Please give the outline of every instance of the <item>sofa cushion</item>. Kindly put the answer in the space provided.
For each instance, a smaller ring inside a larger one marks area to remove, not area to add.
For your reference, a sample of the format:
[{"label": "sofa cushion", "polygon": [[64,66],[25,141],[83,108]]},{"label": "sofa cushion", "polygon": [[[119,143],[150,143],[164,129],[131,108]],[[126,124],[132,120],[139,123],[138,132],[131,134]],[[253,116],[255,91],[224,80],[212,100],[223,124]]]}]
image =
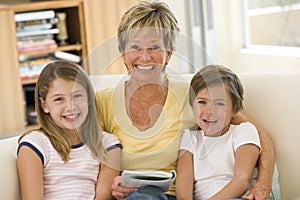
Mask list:
[{"label": "sofa cushion", "polygon": [[19,136],[16,136],[12,137],[0,140],[0,159],[1,157],[0,175],[1,179],[0,184],[0,195],[1,199],[10,200],[16,200],[20,199],[20,193],[18,176],[16,162],[16,152],[18,144],[18,140]]},{"label": "sofa cushion", "polygon": [[[294,73],[262,73],[238,74],[245,88],[245,100],[244,105],[246,113],[270,133],[275,145],[276,161],[279,172],[279,180],[281,189],[282,199],[286,200],[293,199],[300,199],[300,192],[298,182],[300,179],[300,173],[297,172],[300,165],[300,156],[299,158],[300,145],[298,145],[298,140],[300,132],[300,126],[299,122],[300,108],[299,104],[300,100],[300,95],[299,91],[300,85],[300,73]],[[0,157],[1,159],[0,174],[1,179],[0,184],[0,195],[1,199],[14,200],[20,199],[19,183],[16,166],[16,154],[18,135],[10,138],[0,140]],[[96,91],[97,90],[112,86],[127,79],[122,75],[107,75],[105,76],[93,76],[91,79]],[[189,80],[193,75],[184,75],[183,77]]]},{"label": "sofa cushion", "polygon": [[300,131],[300,91],[300,72],[295,72],[293,73],[263,73],[239,74],[240,77],[245,89],[245,112],[269,132],[274,142],[276,163],[277,163],[279,174],[279,179],[282,198],[283,200],[300,199],[300,193],[299,186],[300,174],[298,170],[300,165],[300,158],[299,154],[300,150],[300,146],[298,142]]}]

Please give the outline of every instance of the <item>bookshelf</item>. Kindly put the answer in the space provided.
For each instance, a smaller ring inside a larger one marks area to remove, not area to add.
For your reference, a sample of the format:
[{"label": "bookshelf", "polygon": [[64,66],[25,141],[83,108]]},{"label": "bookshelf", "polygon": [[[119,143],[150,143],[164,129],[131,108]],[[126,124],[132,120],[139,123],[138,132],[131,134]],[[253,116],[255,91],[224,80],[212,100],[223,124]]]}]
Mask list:
[{"label": "bookshelf", "polygon": [[87,55],[86,40],[83,7],[83,0],[57,0],[55,1],[38,1],[19,3],[0,4],[0,65],[0,81],[1,97],[5,97],[0,105],[0,134],[19,131],[26,129],[35,124],[34,105],[34,99],[33,101],[35,83],[39,73],[46,64],[55,60],[66,59],[75,59],[79,64]]}]

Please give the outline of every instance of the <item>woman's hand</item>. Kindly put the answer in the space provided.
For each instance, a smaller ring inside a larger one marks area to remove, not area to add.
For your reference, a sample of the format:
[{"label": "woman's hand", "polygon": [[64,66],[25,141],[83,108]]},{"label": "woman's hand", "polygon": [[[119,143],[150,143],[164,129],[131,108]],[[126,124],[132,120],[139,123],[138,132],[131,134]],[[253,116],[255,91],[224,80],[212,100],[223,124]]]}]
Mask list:
[{"label": "woman's hand", "polygon": [[122,200],[136,190],[138,189],[134,187],[127,187],[121,186],[121,176],[118,176],[114,178],[112,186],[111,185],[112,195],[118,200]]},{"label": "woman's hand", "polygon": [[251,189],[249,194],[243,196],[242,199],[245,200],[270,200],[270,190],[271,189],[267,188],[263,185],[258,182],[257,182]]}]

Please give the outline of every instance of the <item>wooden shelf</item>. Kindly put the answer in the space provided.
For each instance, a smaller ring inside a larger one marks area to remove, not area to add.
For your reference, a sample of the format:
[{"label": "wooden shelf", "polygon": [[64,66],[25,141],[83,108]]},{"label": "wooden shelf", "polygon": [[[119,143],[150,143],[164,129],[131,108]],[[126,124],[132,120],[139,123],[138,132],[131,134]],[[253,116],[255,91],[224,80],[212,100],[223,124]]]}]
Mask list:
[{"label": "wooden shelf", "polygon": [[[32,94],[34,90],[25,95],[25,88],[27,89],[36,83],[36,79],[21,80],[19,66],[20,68],[19,57],[22,55],[27,59],[41,55],[53,55],[56,51],[60,51],[78,55],[83,61],[87,55],[86,38],[83,7],[83,0],[50,0],[48,1],[31,2],[19,1],[13,1],[18,3],[14,4],[10,2],[6,4],[0,2],[0,25],[1,29],[0,36],[0,43],[4,48],[0,48],[0,61],[1,65],[0,84],[1,91],[6,94],[3,99],[3,105],[0,105],[0,134],[5,133],[22,131],[29,128],[34,128],[38,127],[37,125],[33,126],[26,126],[28,119],[26,119],[28,111],[28,106],[32,109]],[[67,14],[66,22],[68,33],[68,45],[62,46],[61,47],[55,35],[54,38],[58,46],[55,48],[46,50],[18,53],[17,44],[19,38],[16,37],[17,24],[14,19],[15,14],[39,11],[44,11],[47,10],[54,10],[55,13],[62,12]],[[27,101],[28,95],[31,95],[29,100],[30,104]],[[88,68],[84,70],[88,72]],[[10,91],[14,91],[12,95]],[[21,64],[24,65],[27,61]]]},{"label": "wooden shelf", "polygon": [[14,12],[28,12],[40,10],[51,9],[56,9],[74,7],[78,7],[82,2],[82,0],[72,0],[66,1],[63,0],[59,1],[45,1],[37,2],[25,3],[10,5],[10,8],[14,10]]},{"label": "wooden shelf", "polygon": [[29,79],[27,80],[21,80],[22,85],[24,85],[35,84],[37,80],[38,79]]}]

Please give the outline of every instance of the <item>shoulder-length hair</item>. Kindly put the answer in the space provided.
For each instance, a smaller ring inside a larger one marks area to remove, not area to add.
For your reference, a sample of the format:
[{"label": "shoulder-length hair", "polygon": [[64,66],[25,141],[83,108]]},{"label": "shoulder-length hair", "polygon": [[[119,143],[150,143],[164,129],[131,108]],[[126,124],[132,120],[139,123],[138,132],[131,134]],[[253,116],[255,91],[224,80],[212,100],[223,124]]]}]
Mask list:
[{"label": "shoulder-length hair", "polygon": [[[42,71],[37,81],[35,91],[35,108],[37,113],[38,121],[40,126],[40,130],[44,132],[49,139],[51,143],[59,154],[64,162],[68,162],[71,149],[71,145],[68,139],[65,137],[63,129],[58,126],[51,117],[49,113],[45,113],[40,102],[40,97],[45,101],[50,88],[52,85],[53,81],[59,78],[66,80],[74,81],[79,84],[83,86],[86,90],[88,98],[88,112],[87,116],[85,120],[81,126],[78,131],[81,141],[88,146],[90,151],[95,158],[101,160],[104,158],[104,154],[105,152],[102,141],[103,136],[102,131],[100,125],[98,121],[98,114],[95,102],[94,90],[87,75],[83,69],[77,64],[72,62],[66,61],[57,61],[48,64]],[[27,134],[32,131],[27,131],[22,137]]]}]

